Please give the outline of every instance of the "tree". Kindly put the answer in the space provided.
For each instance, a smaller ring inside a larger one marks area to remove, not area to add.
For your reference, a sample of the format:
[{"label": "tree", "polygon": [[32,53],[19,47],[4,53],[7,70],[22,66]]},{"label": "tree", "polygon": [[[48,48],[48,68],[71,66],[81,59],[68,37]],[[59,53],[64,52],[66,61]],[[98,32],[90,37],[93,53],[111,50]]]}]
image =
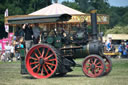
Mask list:
[{"label": "tree", "polygon": [[128,26],[120,26],[116,25],[115,27],[106,31],[105,35],[110,34],[128,34]]},{"label": "tree", "polygon": [[63,1],[62,4],[71,8],[78,10],[80,10],[80,6],[75,2]]},{"label": "tree", "polygon": [[116,25],[124,26],[128,24],[127,22],[128,20],[127,15],[128,17],[128,14],[126,10],[128,10],[128,7],[112,7],[114,6],[110,7],[108,11],[107,12],[109,13],[107,13],[110,17],[110,27],[112,28]]},{"label": "tree", "polygon": [[108,0],[75,0],[76,4],[77,2],[78,4],[79,5],[81,10],[84,12],[88,12],[92,9],[97,9],[98,11],[98,13],[107,13],[107,9],[108,10],[110,6],[108,2]]},{"label": "tree", "polygon": [[108,2],[108,0],[90,0],[89,4],[95,9],[97,9],[98,13],[107,13],[108,10],[110,6]]},{"label": "tree", "polygon": [[110,23],[109,25],[110,27],[111,28],[118,24],[120,20],[120,16],[115,12],[113,12],[109,14],[110,20],[109,24]]},{"label": "tree", "polygon": [[126,12],[122,17],[122,21],[123,25],[128,25],[128,11],[126,11]]},{"label": "tree", "polygon": [[89,1],[90,0],[75,0],[75,2],[79,5],[80,9],[80,11],[85,12],[89,11],[90,6]]}]

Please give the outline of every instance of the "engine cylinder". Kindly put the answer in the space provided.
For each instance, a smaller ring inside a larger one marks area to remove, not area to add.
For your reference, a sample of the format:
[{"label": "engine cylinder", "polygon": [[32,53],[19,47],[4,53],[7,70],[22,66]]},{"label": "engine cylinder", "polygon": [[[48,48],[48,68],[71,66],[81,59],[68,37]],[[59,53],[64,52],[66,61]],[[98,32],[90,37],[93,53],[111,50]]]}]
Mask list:
[{"label": "engine cylinder", "polygon": [[103,44],[99,41],[92,41],[91,43],[90,41],[87,45],[83,45],[82,48],[78,49],[73,49],[75,50],[71,53],[73,53],[73,57],[78,58],[83,58],[90,54],[94,54],[101,55],[103,54],[103,50],[102,47],[103,49]]}]

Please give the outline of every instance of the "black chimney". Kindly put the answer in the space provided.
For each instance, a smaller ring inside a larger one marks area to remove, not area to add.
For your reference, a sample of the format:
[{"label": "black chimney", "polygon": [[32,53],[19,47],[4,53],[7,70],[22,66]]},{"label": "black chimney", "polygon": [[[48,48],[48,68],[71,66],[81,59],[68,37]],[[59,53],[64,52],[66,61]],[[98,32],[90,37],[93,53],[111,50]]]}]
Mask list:
[{"label": "black chimney", "polygon": [[96,10],[91,10],[91,20],[92,32],[92,39],[94,40],[98,40],[98,35],[97,22],[97,17]]}]

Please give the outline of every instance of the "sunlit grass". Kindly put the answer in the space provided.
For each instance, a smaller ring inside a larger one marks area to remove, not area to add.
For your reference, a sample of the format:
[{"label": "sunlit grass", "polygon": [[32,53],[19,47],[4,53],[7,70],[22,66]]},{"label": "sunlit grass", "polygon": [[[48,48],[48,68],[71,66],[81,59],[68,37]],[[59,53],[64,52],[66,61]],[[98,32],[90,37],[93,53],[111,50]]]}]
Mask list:
[{"label": "sunlit grass", "polygon": [[[112,67],[113,65],[112,71],[109,75],[97,78],[91,78],[84,76],[83,71],[82,73],[82,69],[78,64],[78,67],[74,67],[73,70],[75,71],[70,72],[64,77],[57,77],[45,79],[35,79],[33,78],[29,75],[21,75],[20,72],[20,62],[10,62],[12,63],[6,62],[7,63],[3,62],[0,62],[0,85],[128,85],[128,60],[126,59],[114,59],[112,60],[113,64]],[[82,59],[76,59],[76,62],[79,64],[81,64],[82,63]]]}]

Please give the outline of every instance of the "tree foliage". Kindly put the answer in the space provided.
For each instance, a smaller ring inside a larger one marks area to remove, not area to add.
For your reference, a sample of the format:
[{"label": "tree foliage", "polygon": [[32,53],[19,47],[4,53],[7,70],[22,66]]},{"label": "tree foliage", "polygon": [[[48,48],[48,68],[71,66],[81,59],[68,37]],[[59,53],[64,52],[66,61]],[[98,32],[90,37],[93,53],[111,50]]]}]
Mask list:
[{"label": "tree foliage", "polygon": [[71,8],[78,10],[80,10],[80,7],[77,3],[73,2],[65,1],[63,2],[62,3],[62,4]]},{"label": "tree foliage", "polygon": [[105,35],[110,34],[128,34],[128,25],[126,26],[117,26],[119,25],[116,26],[113,28],[106,31]]},{"label": "tree foliage", "polygon": [[108,2],[108,0],[75,0],[75,1],[80,7],[83,12],[88,12],[92,9],[97,9],[98,11],[98,13],[106,13],[107,10],[105,9],[108,9],[110,6]]}]

